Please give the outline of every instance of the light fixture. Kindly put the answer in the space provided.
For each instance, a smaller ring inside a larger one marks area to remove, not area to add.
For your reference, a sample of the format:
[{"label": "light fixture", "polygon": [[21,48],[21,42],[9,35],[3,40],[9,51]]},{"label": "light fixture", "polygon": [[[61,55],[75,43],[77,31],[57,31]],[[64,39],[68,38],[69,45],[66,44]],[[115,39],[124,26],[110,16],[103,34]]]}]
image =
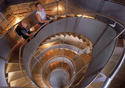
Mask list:
[{"label": "light fixture", "polygon": [[78,14],[77,17],[81,17],[85,18],[96,19],[93,17],[88,15],[82,14]]},{"label": "light fixture", "polygon": [[49,43],[44,44],[39,48],[43,49],[48,48],[54,45],[55,42],[51,42]]},{"label": "light fixture", "polygon": [[55,12],[59,11],[61,11],[59,12],[64,11],[64,7],[61,5],[56,6],[58,7],[54,7],[53,11]]},{"label": "light fixture", "polygon": [[82,14],[78,14],[77,17],[82,17],[83,15]]},{"label": "light fixture", "polygon": [[52,43],[48,43],[43,45],[46,47],[47,47],[47,48],[52,46]]},{"label": "light fixture", "polygon": [[86,15],[81,16],[85,18],[96,19],[94,17]]},{"label": "light fixture", "polygon": [[60,16],[64,18],[67,16],[65,15]]},{"label": "light fixture", "polygon": [[18,17],[16,17],[15,21],[15,25],[16,24],[22,20]]},{"label": "light fixture", "polygon": [[35,31],[35,29],[36,28],[32,27],[31,26],[30,31]]}]

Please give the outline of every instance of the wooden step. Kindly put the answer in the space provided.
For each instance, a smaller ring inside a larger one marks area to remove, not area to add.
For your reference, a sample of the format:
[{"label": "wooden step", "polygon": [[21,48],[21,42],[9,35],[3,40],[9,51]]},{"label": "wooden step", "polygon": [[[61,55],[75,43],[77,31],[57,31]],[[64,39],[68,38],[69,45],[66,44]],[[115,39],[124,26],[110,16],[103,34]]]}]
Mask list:
[{"label": "wooden step", "polygon": [[20,71],[19,63],[8,63],[6,71],[7,74],[9,72]]},{"label": "wooden step", "polygon": [[19,71],[20,69],[19,64],[17,63],[8,63],[6,71],[6,73],[15,71]]},{"label": "wooden step", "polygon": [[[24,78],[26,77],[23,77],[21,78],[10,82],[10,87],[23,87],[28,84],[28,81]],[[30,82],[31,82],[31,81],[30,80]]]},{"label": "wooden step", "polygon": [[24,76],[25,75],[21,72],[23,71],[15,71],[13,72],[9,72],[8,75],[8,83],[10,83],[10,82],[18,79]]}]

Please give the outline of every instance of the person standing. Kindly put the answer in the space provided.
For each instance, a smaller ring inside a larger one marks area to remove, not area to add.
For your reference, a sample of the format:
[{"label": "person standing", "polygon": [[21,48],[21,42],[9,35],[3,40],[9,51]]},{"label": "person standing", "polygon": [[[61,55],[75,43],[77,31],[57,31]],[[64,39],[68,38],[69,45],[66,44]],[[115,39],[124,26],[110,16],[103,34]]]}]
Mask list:
[{"label": "person standing", "polygon": [[47,23],[48,25],[49,21],[48,19],[47,21],[46,13],[43,7],[40,3],[36,3],[35,5],[37,9],[36,13],[36,17],[40,25],[44,25],[42,24]]}]

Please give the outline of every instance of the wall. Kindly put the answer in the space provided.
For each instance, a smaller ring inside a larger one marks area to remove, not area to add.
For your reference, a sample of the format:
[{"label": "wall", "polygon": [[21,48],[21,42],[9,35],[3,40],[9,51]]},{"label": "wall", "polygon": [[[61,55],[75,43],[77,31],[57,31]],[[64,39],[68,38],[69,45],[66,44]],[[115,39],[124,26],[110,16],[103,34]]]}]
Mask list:
[{"label": "wall", "polygon": [[[8,22],[6,20],[2,20],[4,19],[0,16],[0,36],[2,36],[2,34],[6,32],[10,27],[20,21],[26,16],[34,10],[35,10],[35,6],[33,5],[37,2],[27,2],[25,3],[16,4],[12,5],[8,6],[8,7],[3,13],[4,17],[8,20]],[[11,25],[8,25],[8,23],[9,22]]]}]

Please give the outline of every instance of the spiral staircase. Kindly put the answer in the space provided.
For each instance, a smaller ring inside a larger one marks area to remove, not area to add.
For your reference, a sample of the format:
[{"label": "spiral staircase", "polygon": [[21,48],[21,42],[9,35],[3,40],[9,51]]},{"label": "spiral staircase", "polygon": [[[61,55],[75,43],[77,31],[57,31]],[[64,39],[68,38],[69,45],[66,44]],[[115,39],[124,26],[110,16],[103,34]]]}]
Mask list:
[{"label": "spiral staircase", "polygon": [[[122,63],[124,59],[124,39],[119,39],[120,35],[124,32],[125,26],[117,20],[111,17],[97,13],[89,12],[85,12],[79,13],[72,13],[61,15],[55,17],[53,22],[43,27],[40,27],[39,30],[40,30],[34,38],[28,42],[24,40],[17,35],[14,30],[15,30],[16,25],[11,28],[8,32],[1,37],[0,42],[0,47],[2,51],[0,51],[0,87],[9,87],[44,88],[99,88],[104,87],[102,88],[107,88],[108,83],[109,83],[108,79],[112,77],[117,69]],[[33,13],[23,20],[29,20],[35,22],[34,19],[35,13]],[[120,32],[116,31],[120,28]],[[102,78],[104,80],[97,81]],[[109,65],[113,65],[110,68]],[[108,73],[109,70],[112,73]],[[8,57],[9,59],[4,60]]]}]

